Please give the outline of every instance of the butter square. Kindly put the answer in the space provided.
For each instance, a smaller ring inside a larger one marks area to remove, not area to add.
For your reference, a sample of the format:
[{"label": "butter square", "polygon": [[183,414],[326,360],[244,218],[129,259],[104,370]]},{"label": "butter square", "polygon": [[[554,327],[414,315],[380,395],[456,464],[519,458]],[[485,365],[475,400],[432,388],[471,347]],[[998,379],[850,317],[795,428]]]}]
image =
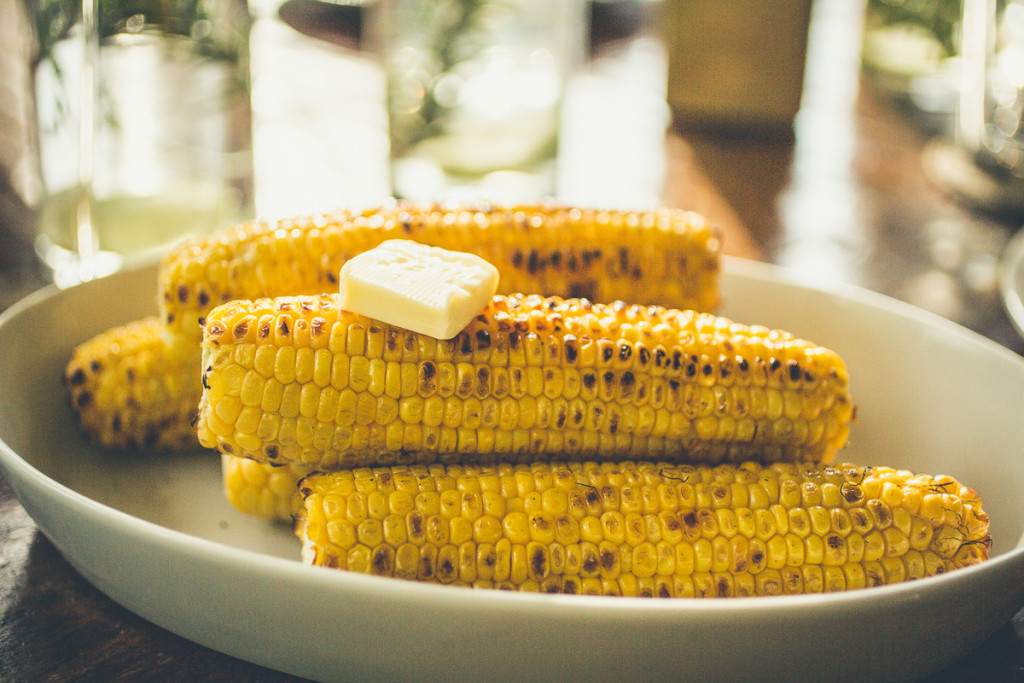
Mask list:
[{"label": "butter square", "polygon": [[346,310],[439,339],[449,339],[455,336],[486,307],[497,288],[499,273],[492,264],[475,255],[428,246],[409,240],[394,239],[383,242],[377,247],[357,255],[345,263],[341,269],[339,287],[341,307]]}]

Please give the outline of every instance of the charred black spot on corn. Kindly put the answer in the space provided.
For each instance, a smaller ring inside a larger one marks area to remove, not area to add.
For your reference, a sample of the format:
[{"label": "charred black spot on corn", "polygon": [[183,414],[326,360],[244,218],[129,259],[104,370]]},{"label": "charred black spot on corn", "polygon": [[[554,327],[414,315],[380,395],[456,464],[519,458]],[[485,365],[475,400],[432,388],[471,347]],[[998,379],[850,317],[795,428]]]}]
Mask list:
[{"label": "charred black spot on corn", "polygon": [[855,502],[861,500],[864,494],[860,486],[847,481],[841,485],[841,492],[844,498],[849,502]]}]

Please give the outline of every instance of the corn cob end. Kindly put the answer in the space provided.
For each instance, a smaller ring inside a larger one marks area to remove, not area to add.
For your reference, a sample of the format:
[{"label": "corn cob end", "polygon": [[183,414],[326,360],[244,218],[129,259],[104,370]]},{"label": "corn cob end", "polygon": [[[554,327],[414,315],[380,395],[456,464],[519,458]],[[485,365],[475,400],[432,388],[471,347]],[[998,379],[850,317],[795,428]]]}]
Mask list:
[{"label": "corn cob end", "polygon": [[199,381],[199,348],[193,344],[178,344],[165,338],[160,318],[150,317],[105,331],[74,348],[63,376],[74,409],[79,416],[84,431],[97,443],[112,448],[176,449],[196,446],[198,442],[193,424],[201,392]]}]

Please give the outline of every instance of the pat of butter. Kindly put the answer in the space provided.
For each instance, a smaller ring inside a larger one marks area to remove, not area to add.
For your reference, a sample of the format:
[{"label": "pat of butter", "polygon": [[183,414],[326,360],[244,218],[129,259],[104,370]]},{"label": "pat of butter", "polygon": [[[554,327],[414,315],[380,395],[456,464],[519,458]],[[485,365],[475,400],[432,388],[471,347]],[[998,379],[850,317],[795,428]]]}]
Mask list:
[{"label": "pat of butter", "polygon": [[457,335],[477,315],[484,309],[496,291],[499,277],[497,269],[485,260],[474,255],[427,246],[408,240],[395,239],[383,242],[377,247],[356,256],[345,263],[340,272],[340,304],[343,309],[439,339],[449,339]]}]

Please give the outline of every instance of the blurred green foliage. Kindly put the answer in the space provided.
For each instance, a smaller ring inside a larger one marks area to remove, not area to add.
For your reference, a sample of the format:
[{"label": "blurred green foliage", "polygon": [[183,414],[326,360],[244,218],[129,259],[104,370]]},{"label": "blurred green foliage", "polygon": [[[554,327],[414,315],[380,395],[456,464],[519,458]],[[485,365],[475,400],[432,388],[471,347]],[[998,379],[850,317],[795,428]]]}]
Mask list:
[{"label": "blurred green foliage", "polygon": [[919,26],[932,34],[943,50],[945,58],[959,53],[958,34],[962,11],[962,0],[869,0],[867,9],[869,20],[880,26],[889,26],[903,24],[909,24]]},{"label": "blurred green foliage", "polygon": [[[101,41],[122,33],[133,33],[145,30],[156,30],[165,35],[188,37],[197,43],[196,48],[211,57],[235,57],[234,34],[228,40],[209,30],[210,12],[205,0],[26,0],[31,15],[35,20],[38,42],[38,62],[51,58],[53,45],[68,36],[75,25],[80,22],[83,2],[96,2],[96,20]],[[248,25],[238,26],[239,31],[248,31]],[[246,3],[242,0],[238,3],[244,8]]]}]

